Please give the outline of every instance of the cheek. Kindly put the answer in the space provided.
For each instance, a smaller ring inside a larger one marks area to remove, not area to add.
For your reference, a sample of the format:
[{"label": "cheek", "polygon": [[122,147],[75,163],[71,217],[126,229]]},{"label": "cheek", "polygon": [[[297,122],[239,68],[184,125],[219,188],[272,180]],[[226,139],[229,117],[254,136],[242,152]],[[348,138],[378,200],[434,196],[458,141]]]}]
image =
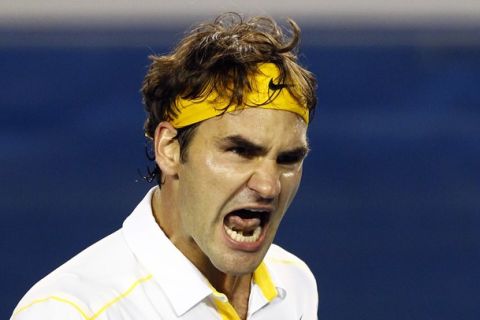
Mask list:
[{"label": "cheek", "polygon": [[285,197],[285,202],[287,207],[289,206],[296,194],[298,190],[300,183],[302,175],[302,168],[297,169],[299,170],[286,172],[282,174],[282,192]]},{"label": "cheek", "polygon": [[228,193],[238,188],[248,178],[250,170],[245,164],[238,163],[232,160],[228,155],[224,154],[212,153],[206,157],[203,165],[205,169],[205,172],[208,172],[210,183],[209,181],[210,188],[218,188],[220,193]]},{"label": "cheek", "polygon": [[210,171],[214,174],[219,175],[227,175],[232,174],[235,170],[236,166],[234,162],[227,156],[220,154],[216,152],[213,152],[208,154],[205,158],[205,160],[203,165]]},{"label": "cheek", "polygon": [[194,214],[197,212],[202,212],[206,215],[209,213],[213,214],[220,211],[225,202],[238,188],[239,181],[243,181],[241,175],[237,169],[230,162],[212,154],[206,154],[202,157],[190,158],[183,164],[179,174],[179,190],[181,199],[187,199],[184,201],[180,201],[180,205],[189,214]]},{"label": "cheek", "polygon": [[197,156],[190,156],[183,165],[179,175],[180,181],[183,185],[188,184],[187,188],[191,189],[191,192],[203,194],[207,189],[214,189],[217,185],[215,182],[222,179],[229,174],[229,170],[226,164],[221,162],[211,153],[203,154],[200,150]]}]

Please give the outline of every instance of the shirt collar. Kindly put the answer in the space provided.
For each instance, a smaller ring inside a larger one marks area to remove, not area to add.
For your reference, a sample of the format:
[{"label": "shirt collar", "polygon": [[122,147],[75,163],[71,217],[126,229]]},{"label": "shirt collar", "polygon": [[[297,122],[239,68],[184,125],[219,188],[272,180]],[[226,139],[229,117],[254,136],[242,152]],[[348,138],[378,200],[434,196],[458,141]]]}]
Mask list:
[{"label": "shirt collar", "polygon": [[140,262],[153,276],[155,280],[167,296],[171,303],[177,315],[180,316],[186,312],[206,297],[210,295],[212,292],[201,273],[170,241],[155,221],[151,207],[151,200],[156,187],[151,189],[131,214],[125,221],[122,229],[126,240],[132,251]]},{"label": "shirt collar", "polygon": [[[153,215],[151,204],[153,193],[157,187],[153,187],[146,195],[128,218],[124,221],[122,230],[127,243],[139,261],[151,274],[168,298],[178,316],[182,315],[208,296],[212,294],[218,296],[218,292],[212,288],[208,281],[201,273],[171,242],[157,224]],[[278,297],[283,298],[284,289],[274,286],[278,279],[275,275],[270,273],[266,265],[263,261],[255,271],[253,277],[252,292],[257,291],[262,294],[256,294],[252,297],[254,305],[251,311],[258,309]]]}]

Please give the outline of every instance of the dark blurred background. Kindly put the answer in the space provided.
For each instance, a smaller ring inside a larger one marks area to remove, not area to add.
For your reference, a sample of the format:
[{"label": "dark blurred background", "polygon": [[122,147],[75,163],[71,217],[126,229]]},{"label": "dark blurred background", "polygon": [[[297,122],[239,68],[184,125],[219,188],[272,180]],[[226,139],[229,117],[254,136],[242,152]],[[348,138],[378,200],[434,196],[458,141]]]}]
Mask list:
[{"label": "dark blurred background", "polygon": [[[320,292],[319,319],[479,319],[480,234],[480,24],[410,21],[401,23],[402,15],[391,24],[377,21],[334,20],[313,15],[298,21],[303,28],[300,61],[317,75],[319,104],[309,135],[313,150],[306,162],[302,187],[284,221],[276,242],[297,254],[307,262],[316,276]],[[81,250],[117,229],[151,186],[140,178],[148,165],[142,128],[144,117],[139,89],[148,64],[147,55],[167,53],[195,19],[169,19],[168,23],[118,24],[59,23],[31,24],[5,18],[0,25],[0,234],[1,266],[0,319],[8,318],[19,299],[34,283]]]}]

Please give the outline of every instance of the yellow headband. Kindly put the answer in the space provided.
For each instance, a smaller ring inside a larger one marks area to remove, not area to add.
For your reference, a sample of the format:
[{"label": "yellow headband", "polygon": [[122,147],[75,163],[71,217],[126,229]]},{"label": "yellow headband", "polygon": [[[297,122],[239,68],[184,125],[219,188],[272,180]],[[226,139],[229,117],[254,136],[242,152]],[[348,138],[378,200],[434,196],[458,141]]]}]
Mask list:
[{"label": "yellow headband", "polygon": [[[308,125],[309,119],[309,113],[307,107],[298,103],[286,87],[275,88],[280,73],[278,67],[272,63],[263,63],[258,66],[259,73],[254,76],[254,83],[251,85],[256,89],[248,92],[244,96],[246,103],[242,106],[230,105],[225,111],[224,107],[228,106],[228,101],[224,99],[219,99],[217,93],[213,92],[209,96],[193,100],[187,100],[179,97],[176,101],[176,105],[179,111],[177,117],[169,121],[174,128],[180,128],[218,116],[224,113],[254,107],[269,109],[283,110],[293,112],[301,116]],[[294,90],[294,88],[289,89]]]}]

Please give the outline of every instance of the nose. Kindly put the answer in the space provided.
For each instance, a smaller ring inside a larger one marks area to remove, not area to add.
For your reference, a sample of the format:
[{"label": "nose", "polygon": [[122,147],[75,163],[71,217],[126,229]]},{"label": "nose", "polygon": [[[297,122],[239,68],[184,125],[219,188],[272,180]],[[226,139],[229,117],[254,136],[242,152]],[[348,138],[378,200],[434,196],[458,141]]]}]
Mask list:
[{"label": "nose", "polygon": [[264,199],[273,199],[278,196],[281,190],[280,174],[277,166],[276,161],[270,160],[266,160],[261,164],[260,164],[252,174],[249,179],[247,184],[248,188],[254,191]]}]

